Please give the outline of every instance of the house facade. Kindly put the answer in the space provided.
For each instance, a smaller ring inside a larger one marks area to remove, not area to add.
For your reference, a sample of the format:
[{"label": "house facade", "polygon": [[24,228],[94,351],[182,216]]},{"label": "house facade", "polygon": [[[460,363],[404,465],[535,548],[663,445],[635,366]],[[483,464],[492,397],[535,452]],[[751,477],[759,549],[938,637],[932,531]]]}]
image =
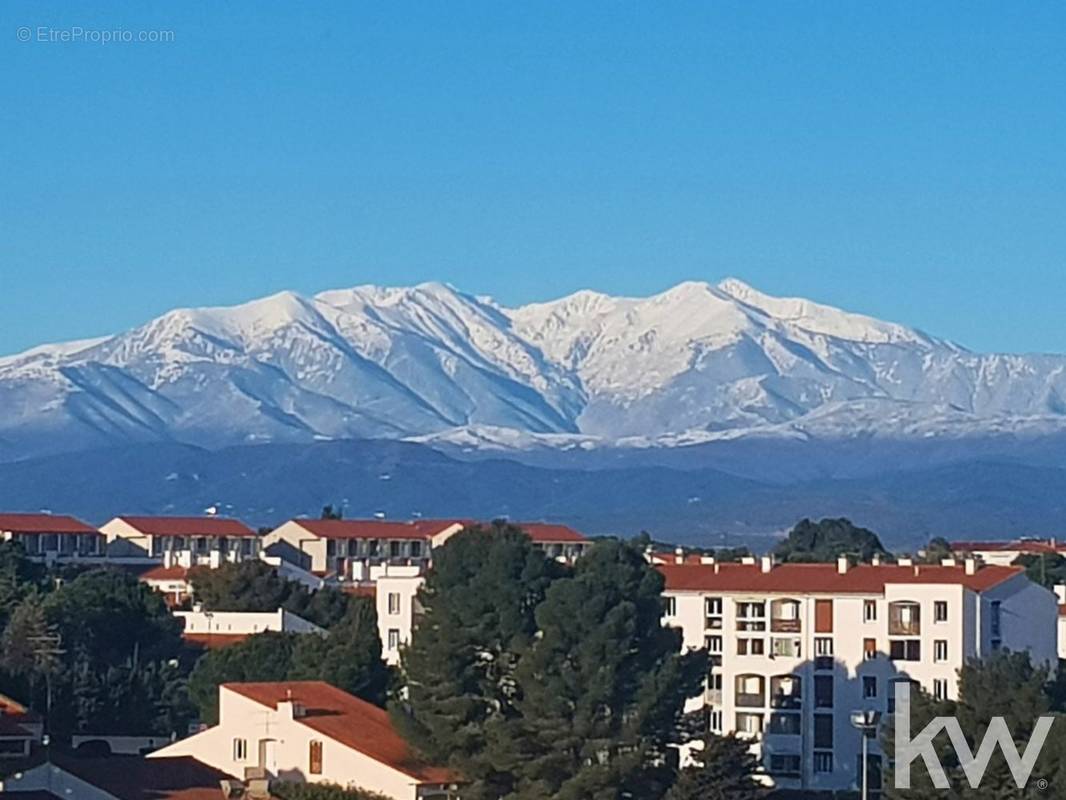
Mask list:
[{"label": "house facade", "polygon": [[1,513],[0,518],[0,541],[13,541],[21,544],[28,557],[33,560],[47,563],[89,561],[97,561],[103,559],[105,537],[98,530],[71,516],[45,514]]},{"label": "house facade", "polygon": [[421,763],[393,729],[386,711],[320,681],[222,684],[219,689],[219,724],[149,755],[149,759],[188,756],[221,771],[247,779],[275,778],[295,782],[338,784],[343,787],[376,792],[394,800],[445,800],[459,796],[457,776],[447,770]]},{"label": "house facade", "polygon": [[[658,566],[666,580],[667,624],[680,628],[687,648],[708,647],[712,664],[704,696],[692,703],[705,708],[710,730],[750,737],[773,784],[784,789],[835,791],[856,789],[859,783],[862,734],[850,724],[853,711],[874,711],[886,716],[894,710],[894,685],[903,680],[917,683],[937,698],[957,698],[959,668],[968,660],[1004,648],[1030,651],[1035,663],[1056,663],[1057,602],[1052,593],[1028,580],[1018,568],[952,561],[939,565],[850,565],[845,559],[835,564],[777,564],[765,557],[757,563],[689,563]],[[877,739],[869,740],[871,787],[878,788],[882,759]]]},{"label": "house facade", "polygon": [[223,564],[258,559],[260,550],[260,536],[240,520],[213,516],[118,516],[101,526],[100,531],[106,535],[108,555],[115,560],[147,560],[159,563],[164,567],[179,567],[187,569],[198,566],[217,568]]}]

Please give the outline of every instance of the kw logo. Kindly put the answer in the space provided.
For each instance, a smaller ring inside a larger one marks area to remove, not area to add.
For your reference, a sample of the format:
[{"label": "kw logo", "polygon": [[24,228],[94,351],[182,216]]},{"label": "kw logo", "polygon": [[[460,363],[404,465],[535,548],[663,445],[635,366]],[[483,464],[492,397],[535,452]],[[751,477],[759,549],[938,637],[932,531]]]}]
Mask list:
[{"label": "kw logo", "polygon": [[950,783],[936,753],[933,740],[942,730],[946,730],[970,787],[974,789],[978,788],[997,745],[1001,748],[1016,785],[1019,789],[1025,788],[1055,718],[1048,716],[1039,718],[1023,754],[1019,754],[1005,720],[1001,717],[993,717],[976,754],[971,752],[958,720],[951,717],[935,717],[913,740],[910,736],[911,684],[903,680],[895,685],[895,712],[894,716],[895,736],[895,788],[908,790],[911,786],[910,764],[918,758],[922,758],[932,781],[936,789],[950,789]]}]

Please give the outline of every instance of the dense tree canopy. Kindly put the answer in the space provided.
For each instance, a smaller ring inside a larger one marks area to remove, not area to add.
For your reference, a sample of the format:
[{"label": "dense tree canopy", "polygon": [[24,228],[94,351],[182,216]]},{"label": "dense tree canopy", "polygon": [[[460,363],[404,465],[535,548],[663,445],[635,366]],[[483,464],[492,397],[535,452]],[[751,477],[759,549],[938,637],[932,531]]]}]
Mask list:
[{"label": "dense tree canopy", "polygon": [[304,680],[322,680],[376,704],[383,705],[389,681],[389,672],[381,657],[381,645],[377,629],[376,608],[368,598],[353,598],[342,620],[332,627],[327,636],[270,632],[260,633],[234,645],[207,652],[197,663],[189,678],[189,694],[205,721],[216,722],[218,710],[218,686],[225,682]]},{"label": "dense tree canopy", "polygon": [[490,530],[475,529],[453,536],[435,556],[435,565],[419,598],[426,611],[403,658],[407,697],[392,704],[395,723],[427,758],[454,767],[470,781],[463,797],[517,800],[640,797],[661,797],[672,777],[665,749],[679,738],[684,698],[698,693],[706,667],[704,652],[681,655],[679,633],[662,626],[662,577],[645,562],[639,546],[609,541],[599,542],[570,570],[544,557],[521,532],[499,524]]},{"label": "dense tree canopy", "polygon": [[794,562],[831,562],[842,556],[850,556],[862,561],[868,561],[875,555],[885,558],[892,558],[885,549],[876,534],[866,529],[855,526],[849,519],[834,519],[824,519],[816,523],[808,519],[801,520],[789,533],[787,537],[774,548],[773,554],[781,561]]},{"label": "dense tree canopy", "polygon": [[681,771],[676,782],[667,796],[667,800],[761,800],[767,796],[767,790],[756,778],[761,766],[758,759],[751,753],[751,743],[732,735],[722,736],[707,734],[703,740],[702,747],[693,748],[692,756],[695,763]]}]

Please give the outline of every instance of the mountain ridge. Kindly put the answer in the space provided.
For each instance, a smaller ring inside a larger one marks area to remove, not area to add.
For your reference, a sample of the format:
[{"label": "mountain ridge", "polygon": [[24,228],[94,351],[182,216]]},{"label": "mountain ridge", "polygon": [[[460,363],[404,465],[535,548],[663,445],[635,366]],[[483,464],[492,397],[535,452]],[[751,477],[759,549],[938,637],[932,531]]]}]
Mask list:
[{"label": "mountain ridge", "polygon": [[1066,429],[1066,356],[982,354],[909,327],[798,298],[772,297],[733,277],[715,284],[689,281],[647,298],[617,297],[585,289],[557,300],[511,308],[437,282],[405,287],[358,286],[305,296],[286,291],[235,306],[176,309],[115,336],[36,347],[0,360],[0,460],[140,442],[183,442],[203,446],[373,438],[430,441],[468,436],[474,444],[485,430],[503,431],[518,451],[528,446],[673,447],[744,437],[971,436],[1007,429]]}]

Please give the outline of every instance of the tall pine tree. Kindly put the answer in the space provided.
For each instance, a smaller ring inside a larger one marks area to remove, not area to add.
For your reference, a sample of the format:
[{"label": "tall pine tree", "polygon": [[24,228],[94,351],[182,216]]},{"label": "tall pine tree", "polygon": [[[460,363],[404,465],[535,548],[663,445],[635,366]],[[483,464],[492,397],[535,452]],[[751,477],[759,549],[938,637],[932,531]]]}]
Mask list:
[{"label": "tall pine tree", "polygon": [[694,764],[682,770],[677,781],[667,796],[667,800],[761,800],[767,796],[767,790],[757,779],[756,775],[760,767],[759,759],[751,752],[751,743],[737,738],[732,734],[724,736],[708,734],[704,739],[702,748],[694,748],[692,754]]}]

